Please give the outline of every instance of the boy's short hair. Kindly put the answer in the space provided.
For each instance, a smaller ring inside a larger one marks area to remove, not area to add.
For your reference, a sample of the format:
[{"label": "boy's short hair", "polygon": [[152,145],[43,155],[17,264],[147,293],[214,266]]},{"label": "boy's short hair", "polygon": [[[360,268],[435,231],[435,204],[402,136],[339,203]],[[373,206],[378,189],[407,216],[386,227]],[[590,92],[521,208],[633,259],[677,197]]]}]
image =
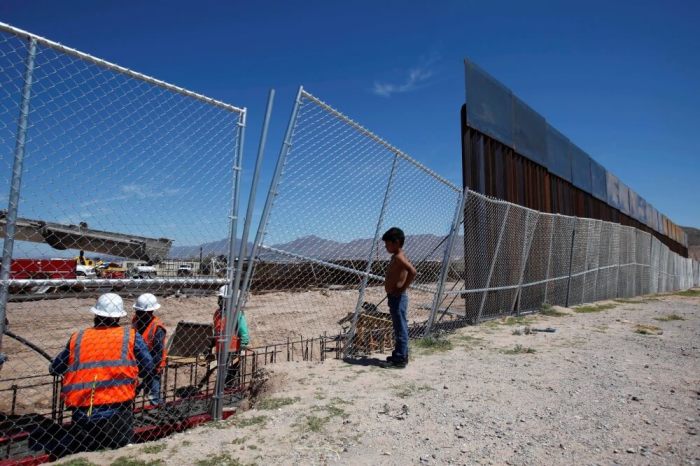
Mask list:
[{"label": "boy's short hair", "polygon": [[392,227],[383,234],[382,239],[384,241],[397,241],[400,247],[403,247],[405,240],[405,236],[404,231],[397,227]]}]

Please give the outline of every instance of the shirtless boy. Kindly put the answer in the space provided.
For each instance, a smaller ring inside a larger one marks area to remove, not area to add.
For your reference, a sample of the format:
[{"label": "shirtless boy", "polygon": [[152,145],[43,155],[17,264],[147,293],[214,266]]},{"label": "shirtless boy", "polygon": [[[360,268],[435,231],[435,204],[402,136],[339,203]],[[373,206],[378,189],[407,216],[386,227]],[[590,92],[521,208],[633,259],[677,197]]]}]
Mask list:
[{"label": "shirtless boy", "polygon": [[383,234],[382,239],[385,243],[386,250],[392,255],[386,274],[384,283],[393,326],[395,342],[395,349],[387,359],[387,367],[398,368],[405,368],[408,362],[408,323],[407,318],[408,298],[406,291],[416,276],[416,271],[402,250],[405,239],[404,231],[396,227],[392,227]]}]

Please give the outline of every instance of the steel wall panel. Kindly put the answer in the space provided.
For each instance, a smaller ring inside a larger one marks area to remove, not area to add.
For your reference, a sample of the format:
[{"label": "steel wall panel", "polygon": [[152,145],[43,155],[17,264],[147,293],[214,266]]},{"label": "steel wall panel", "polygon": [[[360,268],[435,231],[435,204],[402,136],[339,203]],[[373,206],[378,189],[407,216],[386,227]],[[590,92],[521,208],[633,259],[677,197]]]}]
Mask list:
[{"label": "steel wall panel", "polygon": [[604,167],[591,158],[590,165],[591,163],[591,176],[592,190],[591,194],[595,197],[607,203],[607,182],[606,171]]},{"label": "steel wall panel", "polygon": [[619,184],[619,190],[620,210],[626,215],[631,216],[630,197],[630,190],[624,183],[620,181]]},{"label": "steel wall panel", "polygon": [[572,182],[572,169],[571,156],[569,152],[570,141],[561,133],[551,126],[547,124],[547,167],[550,172],[569,182]]},{"label": "steel wall panel", "polygon": [[587,153],[574,144],[572,142],[569,147],[569,153],[571,154],[572,166],[572,184],[587,193],[591,194],[592,189],[591,172],[591,160]]},{"label": "steel wall panel", "polygon": [[620,192],[619,179],[615,175],[610,172],[606,171],[607,190],[607,203],[611,206],[617,209],[620,209]]},{"label": "steel wall panel", "polygon": [[513,96],[513,127],[514,148],[518,153],[547,168],[547,125],[545,119],[517,97]]},{"label": "steel wall panel", "polygon": [[655,223],[654,220],[655,219],[654,210],[653,206],[649,203],[647,203],[646,206],[646,223],[650,228],[654,228]]},{"label": "steel wall panel", "polygon": [[513,147],[513,99],[511,91],[470,61],[465,60],[467,119],[469,125],[509,146]]},{"label": "steel wall panel", "polygon": [[639,197],[637,193],[633,190],[629,188],[630,208],[630,215],[633,219],[638,220],[639,218]]}]

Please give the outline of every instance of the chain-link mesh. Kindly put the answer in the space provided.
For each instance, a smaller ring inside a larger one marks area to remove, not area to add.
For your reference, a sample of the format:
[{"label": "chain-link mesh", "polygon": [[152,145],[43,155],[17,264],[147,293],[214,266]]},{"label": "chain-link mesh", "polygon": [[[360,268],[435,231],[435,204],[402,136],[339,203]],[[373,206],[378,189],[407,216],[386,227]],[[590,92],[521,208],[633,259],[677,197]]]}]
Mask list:
[{"label": "chain-link mesh", "polygon": [[[464,238],[456,238],[465,244],[464,258],[453,256],[449,263],[451,285],[439,295],[441,312],[463,312],[467,321],[476,321],[539,309],[544,304],[572,306],[588,302],[682,289],[696,285],[694,278],[697,262],[679,256],[650,234],[616,223],[535,212],[515,205],[468,191],[464,211],[464,219],[460,227],[464,229]],[[524,266],[518,259],[519,254],[525,259]],[[521,281],[515,279],[522,274]]]},{"label": "chain-link mesh", "polygon": [[260,344],[351,329],[355,325],[354,346],[356,352],[391,347],[393,335],[383,282],[390,257],[380,239],[383,232],[394,225],[406,231],[405,251],[418,272],[408,309],[408,320],[414,334],[420,333],[429,316],[448,234],[460,195],[460,190],[308,93],[299,94],[298,110],[292,125],[293,132],[278,185],[273,188],[275,195],[257,260],[246,306],[253,340]]},{"label": "chain-link mesh", "polygon": [[538,214],[537,223],[530,248],[528,258],[525,269],[523,284],[520,295],[519,305],[518,309],[528,310],[537,309],[541,306],[546,295],[546,291],[550,274],[550,252],[552,248],[554,239],[554,229],[556,216],[545,214]]},{"label": "chain-link mesh", "polygon": [[[219,286],[229,283],[233,266],[230,254],[232,195],[239,171],[246,111],[155,80],[26,33],[3,26],[0,39],[0,201],[9,208],[0,212],[0,230],[4,248],[2,314],[7,319],[1,342],[0,429],[3,447],[0,459],[26,456],[32,450],[56,455],[127,444],[135,432],[162,432],[210,412],[216,371],[215,316]],[[240,353],[235,353],[226,368],[228,385],[215,396],[236,403],[242,377],[248,373]]]}]

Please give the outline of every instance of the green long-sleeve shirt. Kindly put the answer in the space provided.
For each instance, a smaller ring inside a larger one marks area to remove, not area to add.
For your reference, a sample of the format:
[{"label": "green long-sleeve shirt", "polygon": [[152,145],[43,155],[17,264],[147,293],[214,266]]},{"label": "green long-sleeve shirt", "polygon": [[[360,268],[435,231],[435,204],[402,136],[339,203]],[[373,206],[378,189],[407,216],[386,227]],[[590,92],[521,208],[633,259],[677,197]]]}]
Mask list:
[{"label": "green long-sleeve shirt", "polygon": [[238,317],[238,335],[241,341],[241,346],[248,346],[250,342],[248,326],[243,312],[239,312]]}]

